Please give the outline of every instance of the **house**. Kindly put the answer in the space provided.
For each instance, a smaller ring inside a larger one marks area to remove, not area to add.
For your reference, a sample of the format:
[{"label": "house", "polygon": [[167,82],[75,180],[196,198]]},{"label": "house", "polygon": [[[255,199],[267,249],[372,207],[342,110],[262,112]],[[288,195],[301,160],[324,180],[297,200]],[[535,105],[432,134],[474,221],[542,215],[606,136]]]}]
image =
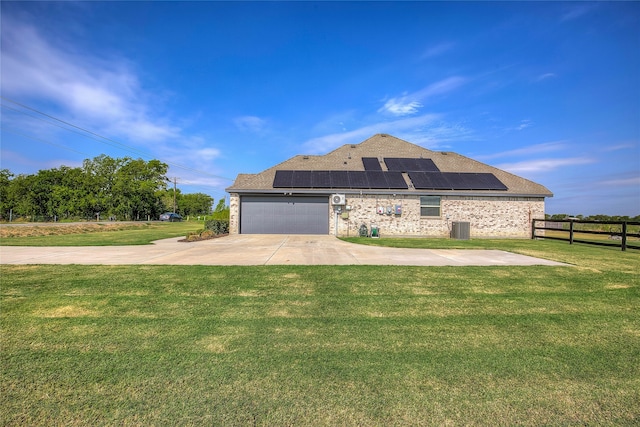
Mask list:
[{"label": "house", "polygon": [[432,151],[387,134],[378,134],[358,144],[347,144],[325,155],[298,155],[258,174],[239,174],[233,185],[226,189],[230,194],[230,232],[246,234],[327,234],[339,236],[358,236],[363,223],[369,232],[374,229],[384,236],[418,236],[449,237],[455,225],[473,238],[505,237],[526,238],[531,236],[531,219],[544,218],[546,197],[552,197],[552,193],[542,185],[452,152]]}]

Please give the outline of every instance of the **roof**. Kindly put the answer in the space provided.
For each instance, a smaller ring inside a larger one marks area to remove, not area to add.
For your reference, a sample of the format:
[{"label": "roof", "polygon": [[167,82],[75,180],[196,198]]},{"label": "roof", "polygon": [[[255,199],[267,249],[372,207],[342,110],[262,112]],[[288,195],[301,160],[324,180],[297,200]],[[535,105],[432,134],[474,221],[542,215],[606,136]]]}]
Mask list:
[{"label": "roof", "polygon": [[[381,160],[381,164],[386,171],[383,158],[396,158],[431,159],[437,168],[442,172],[483,173],[491,173],[507,187],[507,191],[485,190],[415,190],[411,184],[407,190],[361,190],[365,193],[436,194],[450,194],[549,197],[554,195],[542,185],[456,153],[432,151],[387,134],[377,134],[358,144],[346,144],[325,155],[297,155],[273,167],[256,174],[239,174],[233,185],[227,188],[227,192],[250,193],[282,193],[284,189],[273,187],[276,171],[288,170],[299,171],[366,171],[362,158],[373,157]],[[353,189],[343,189],[306,189],[296,188],[295,193],[317,193],[354,192]],[[403,174],[409,183],[408,174]]]}]

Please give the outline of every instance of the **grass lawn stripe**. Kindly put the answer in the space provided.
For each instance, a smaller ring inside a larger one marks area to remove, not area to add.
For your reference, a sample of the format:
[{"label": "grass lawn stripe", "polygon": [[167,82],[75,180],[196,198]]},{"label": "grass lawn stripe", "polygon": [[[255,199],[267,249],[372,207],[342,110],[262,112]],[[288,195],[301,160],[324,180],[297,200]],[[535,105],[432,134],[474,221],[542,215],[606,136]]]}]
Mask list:
[{"label": "grass lawn stripe", "polygon": [[[2,425],[56,425],[118,424],[133,425],[449,425],[636,425],[640,420],[640,333],[638,277],[632,255],[588,247],[574,268],[540,267],[449,267],[275,266],[271,267],[125,266],[1,266],[2,386]],[[528,251],[543,251],[555,259],[576,257],[560,244],[539,246],[532,240]]]}]

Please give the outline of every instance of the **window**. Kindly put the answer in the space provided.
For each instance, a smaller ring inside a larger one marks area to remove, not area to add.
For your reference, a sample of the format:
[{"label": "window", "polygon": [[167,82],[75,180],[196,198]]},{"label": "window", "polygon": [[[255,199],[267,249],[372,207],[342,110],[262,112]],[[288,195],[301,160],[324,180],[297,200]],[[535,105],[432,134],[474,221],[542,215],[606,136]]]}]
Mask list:
[{"label": "window", "polygon": [[434,217],[440,217],[440,208],[441,196],[420,196],[420,206],[421,216]]}]

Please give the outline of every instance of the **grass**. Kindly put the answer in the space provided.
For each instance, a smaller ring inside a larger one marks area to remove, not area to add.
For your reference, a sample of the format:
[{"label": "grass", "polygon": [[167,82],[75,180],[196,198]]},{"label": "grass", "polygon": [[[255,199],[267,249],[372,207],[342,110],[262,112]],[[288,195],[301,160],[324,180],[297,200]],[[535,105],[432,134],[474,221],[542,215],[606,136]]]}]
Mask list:
[{"label": "grass", "polygon": [[[0,424],[5,425],[461,425],[638,425],[640,421],[640,290],[637,253],[547,241],[484,241],[452,242],[463,247],[507,247],[515,251],[573,263],[576,267],[446,267],[280,266],[234,267],[184,266],[1,266],[1,363]],[[377,244],[401,244],[381,238]]]},{"label": "grass", "polygon": [[576,265],[602,265],[604,261],[610,264],[606,269],[615,270],[621,270],[636,269],[640,251],[631,249],[623,253],[619,247],[595,247],[578,243],[571,245],[567,242],[549,240],[511,239],[473,239],[467,240],[420,238],[382,238],[378,239],[355,237],[341,239],[348,242],[367,245],[391,247],[417,248],[428,249],[491,249],[507,251],[545,259],[549,259]]},{"label": "grass", "polygon": [[4,225],[0,226],[0,245],[5,246],[97,246],[130,245],[145,245],[160,239],[184,236],[188,233],[203,229],[203,222],[186,221],[181,222],[95,223],[84,223],[49,225]]}]

